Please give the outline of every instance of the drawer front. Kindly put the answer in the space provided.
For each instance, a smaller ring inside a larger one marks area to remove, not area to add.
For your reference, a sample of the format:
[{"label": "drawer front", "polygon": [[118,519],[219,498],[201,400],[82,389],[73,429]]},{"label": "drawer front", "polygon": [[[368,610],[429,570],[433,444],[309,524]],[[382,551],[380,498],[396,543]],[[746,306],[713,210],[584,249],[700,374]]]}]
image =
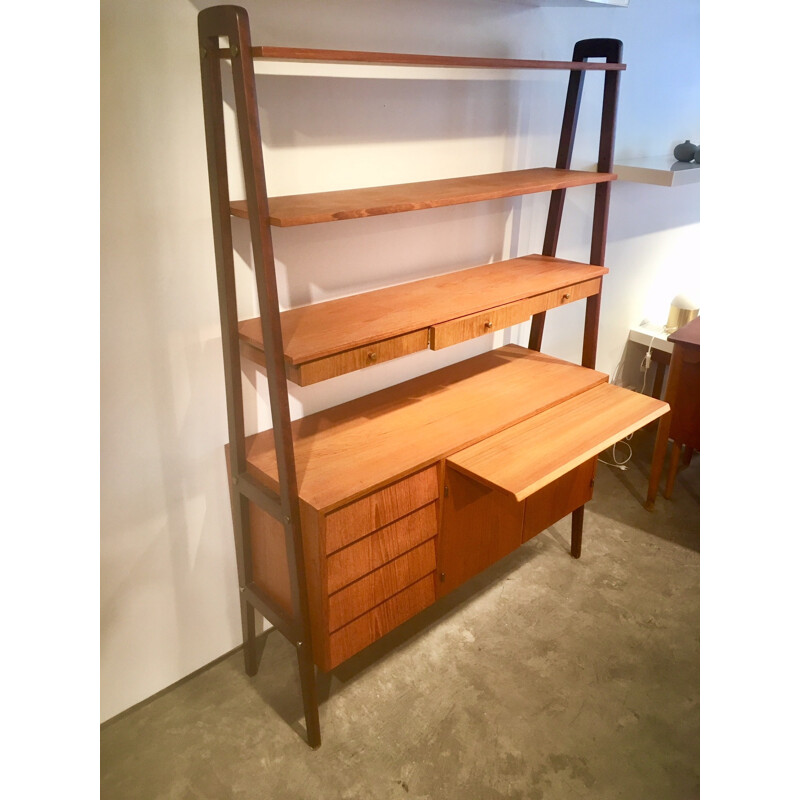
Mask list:
[{"label": "drawer front", "polygon": [[592,497],[597,457],[593,457],[531,495],[525,501],[525,508],[522,542],[527,541],[579,507],[590,501]]},{"label": "drawer front", "polygon": [[438,479],[436,466],[434,465],[351,503],[325,516],[326,553],[331,553],[429,503],[438,498]]},{"label": "drawer front", "polygon": [[350,657],[432,604],[435,600],[435,587],[433,573],[395,595],[377,607],[359,617],[330,635],[329,642],[330,668],[334,668]]},{"label": "drawer front", "polygon": [[392,523],[327,557],[327,585],[328,593],[333,593],[350,583],[380,567],[436,535],[437,531],[437,503],[431,502],[426,506]]},{"label": "drawer front", "polygon": [[428,329],[422,329],[411,333],[376,342],[366,346],[353,349],[297,365],[286,363],[287,377],[296,384],[304,386],[364,368],[405,355],[427,349],[428,345]]},{"label": "drawer front", "polygon": [[332,595],[329,599],[329,630],[333,632],[434,571],[436,567],[435,540],[431,539],[421,545],[404,554]]},{"label": "drawer front", "polygon": [[431,349],[438,350],[498,330],[527,321],[532,315],[564,305],[597,293],[600,289],[600,278],[569,286],[472,315],[462,317],[432,326],[431,331]]}]

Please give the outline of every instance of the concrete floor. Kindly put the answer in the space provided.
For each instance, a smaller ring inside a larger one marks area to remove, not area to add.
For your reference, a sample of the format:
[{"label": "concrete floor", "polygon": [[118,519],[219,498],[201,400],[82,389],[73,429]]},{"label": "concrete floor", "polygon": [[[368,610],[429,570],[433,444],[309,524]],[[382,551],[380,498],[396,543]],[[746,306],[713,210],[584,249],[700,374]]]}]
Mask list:
[{"label": "concrete floor", "polygon": [[259,675],[247,678],[239,651],[161,696],[101,728],[101,790],[104,800],[179,798],[412,800],[570,799],[688,800],[699,796],[699,457],[680,472],[672,500],[659,499],[654,512],[643,510],[653,438],[652,429],[634,436],[634,457],[627,472],[599,465],[594,499],[586,508],[583,555],[578,562],[569,557],[569,519],[563,520],[435,606],[335,670],[321,713],[323,744],[316,752],[306,746],[294,651],[279,634],[267,634]]}]

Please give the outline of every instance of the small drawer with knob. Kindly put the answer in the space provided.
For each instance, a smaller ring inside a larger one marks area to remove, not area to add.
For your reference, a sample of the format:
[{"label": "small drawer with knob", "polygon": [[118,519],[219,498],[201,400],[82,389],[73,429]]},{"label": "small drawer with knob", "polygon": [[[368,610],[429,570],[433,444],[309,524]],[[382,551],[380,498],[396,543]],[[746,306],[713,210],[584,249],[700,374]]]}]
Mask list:
[{"label": "small drawer with knob", "polygon": [[587,297],[599,293],[601,281],[597,278],[520,300],[484,311],[437,324],[431,327],[431,349],[436,350],[446,347],[527,321],[531,316]]},{"label": "small drawer with knob", "polygon": [[287,378],[300,386],[308,385],[403,356],[415,352],[428,349],[428,329],[424,328],[410,333],[375,342],[365,346],[352,349],[300,364],[286,363]]}]

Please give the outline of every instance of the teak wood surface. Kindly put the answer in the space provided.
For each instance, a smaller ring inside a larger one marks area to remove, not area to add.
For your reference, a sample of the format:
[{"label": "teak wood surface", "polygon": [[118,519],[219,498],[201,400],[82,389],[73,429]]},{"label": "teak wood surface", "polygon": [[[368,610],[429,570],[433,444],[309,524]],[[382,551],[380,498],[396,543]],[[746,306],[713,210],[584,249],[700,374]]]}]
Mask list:
[{"label": "teak wood surface", "polygon": [[[367,217],[475,202],[613,181],[616,174],[541,167],[529,169],[392,185],[273,197],[269,198],[269,222],[274,226],[285,227]],[[247,201],[232,201],[230,205],[231,215],[248,219]]]},{"label": "teak wood surface", "polygon": [[443,501],[442,531],[439,540],[438,566],[439,570],[438,596],[443,596],[459,586],[520,546],[522,541],[524,506],[505,494],[495,491],[449,468],[445,470],[445,484],[449,489]]},{"label": "teak wood surface", "polygon": [[327,588],[329,594],[333,594],[354,581],[394,559],[411,549],[436,536],[438,524],[436,503],[433,502],[395,521],[329,556],[327,560]]},{"label": "teak wood surface", "polygon": [[427,505],[439,497],[437,469],[432,466],[385,487],[343,507],[326,516],[325,521],[326,554],[331,554],[373,532]]},{"label": "teak wood surface", "polygon": [[361,578],[331,595],[329,599],[329,631],[333,632],[362,614],[379,605],[412,584],[435,571],[436,567],[435,539],[430,539],[419,546],[378,567]]},{"label": "teak wood surface", "polygon": [[[397,66],[417,66],[514,69],[572,70],[585,71],[620,71],[626,69],[626,65],[619,63],[607,63],[499,58],[495,57],[478,57],[426,54],[418,54],[289,47],[283,46],[253,46],[250,53],[254,59],[321,62],[337,62]],[[221,58],[230,58],[231,52],[229,48],[210,51]]]},{"label": "teak wood surface", "polygon": [[[514,345],[509,345],[295,421],[292,425],[300,498],[319,511],[332,510],[374,489],[428,465],[591,388],[607,382],[607,375]],[[265,431],[246,438],[248,472],[273,489],[278,484],[272,431]]]},{"label": "teak wood surface", "polygon": [[[534,254],[461,270],[289,310],[280,313],[286,361],[290,364],[297,365],[453,320],[527,298],[540,295],[598,278],[608,273],[606,267]],[[239,326],[240,341],[262,350],[260,317],[241,322]]]},{"label": "teak wood surface", "polygon": [[670,407],[662,401],[612,385],[606,384],[595,387],[475,445],[450,456],[447,462],[460,471],[513,496],[521,501],[642,426],[666,413]]},{"label": "teak wood surface", "polygon": [[328,669],[332,669],[352,655],[435,602],[436,592],[433,575],[430,574],[423,578],[331,634],[329,640],[330,661]]}]

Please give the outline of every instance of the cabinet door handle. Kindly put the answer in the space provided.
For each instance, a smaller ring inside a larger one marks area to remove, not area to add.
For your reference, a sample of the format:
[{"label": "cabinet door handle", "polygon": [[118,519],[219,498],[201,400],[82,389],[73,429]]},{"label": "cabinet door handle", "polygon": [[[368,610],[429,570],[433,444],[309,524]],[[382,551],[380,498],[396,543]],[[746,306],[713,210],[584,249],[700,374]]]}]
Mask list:
[{"label": "cabinet door handle", "polygon": [[377,353],[375,352],[369,352],[367,356],[369,362],[374,362],[377,360]]},{"label": "cabinet door handle", "polygon": [[492,321],[489,321],[485,322],[485,326],[488,330],[489,329],[493,328],[493,323]]},{"label": "cabinet door handle", "polygon": [[569,292],[562,295],[562,302],[565,302],[569,300],[571,296],[571,295]]}]

